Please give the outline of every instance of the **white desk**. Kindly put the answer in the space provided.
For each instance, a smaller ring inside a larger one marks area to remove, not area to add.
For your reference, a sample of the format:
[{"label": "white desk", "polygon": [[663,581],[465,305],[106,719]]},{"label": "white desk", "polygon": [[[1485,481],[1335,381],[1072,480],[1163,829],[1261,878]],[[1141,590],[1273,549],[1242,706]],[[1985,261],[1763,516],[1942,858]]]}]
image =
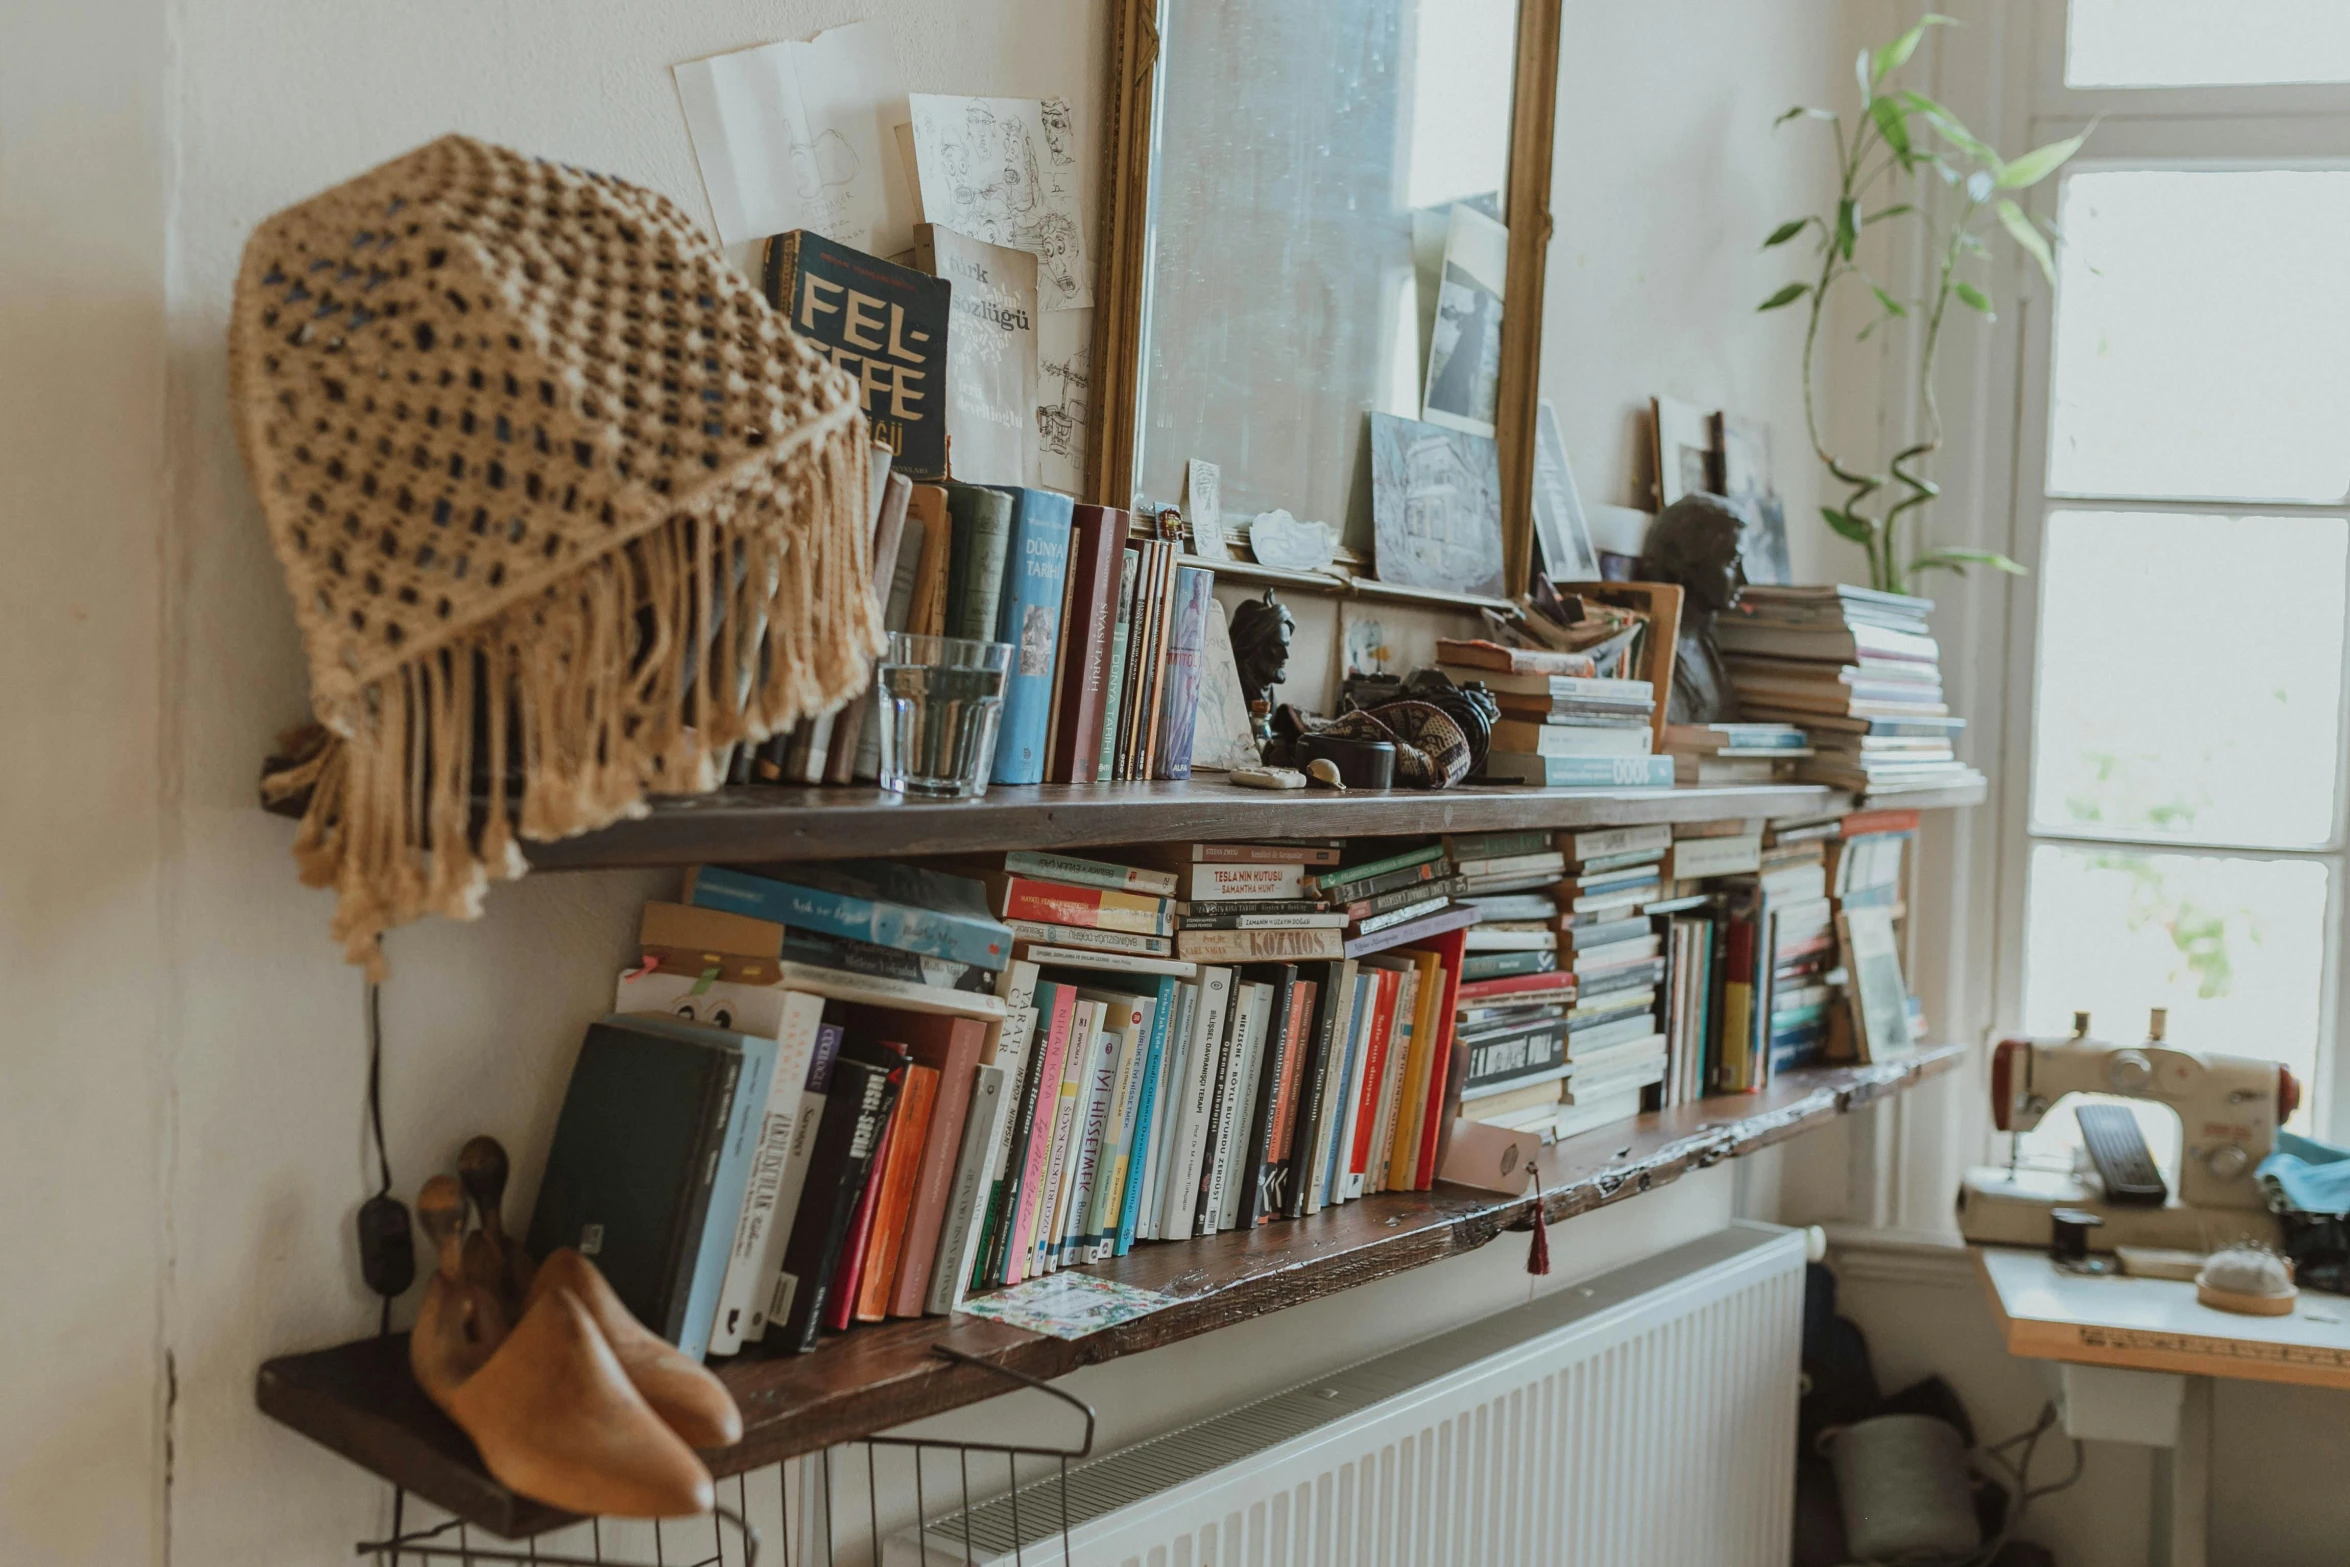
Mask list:
[{"label": "white desk", "polygon": [[2350,1298],[2304,1291],[2290,1316],[2256,1318],[2201,1305],[2191,1282],[2068,1273],[2055,1267],[2043,1251],[1975,1246],[1974,1255],[2011,1354],[2057,1363],[2069,1433],[2167,1446],[2171,1452],[2166,1501],[2158,1499],[2156,1525],[2173,1567],[2205,1567],[2212,1378],[2263,1380],[2350,1390]]}]

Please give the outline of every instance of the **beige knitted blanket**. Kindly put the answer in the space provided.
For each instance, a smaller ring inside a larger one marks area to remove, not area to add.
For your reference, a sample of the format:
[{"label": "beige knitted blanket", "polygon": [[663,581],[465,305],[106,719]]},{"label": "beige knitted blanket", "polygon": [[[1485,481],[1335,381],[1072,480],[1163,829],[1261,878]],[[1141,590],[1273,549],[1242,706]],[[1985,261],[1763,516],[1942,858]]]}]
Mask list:
[{"label": "beige knitted blanket", "polygon": [[276,215],[255,231],[243,258],[230,331],[230,375],[241,446],[295,604],[325,742],[264,785],[280,797],[310,797],[294,849],[304,882],[336,890],[335,933],[351,958],[381,973],[380,933],[426,913],[475,917],[489,881],[523,874],[517,839],[556,839],[642,813],[647,794],[708,790],[727,750],[839,705],[862,688],[881,640],[864,513],[868,437],[851,381],[795,336],[674,205],[647,190],[452,135]]}]

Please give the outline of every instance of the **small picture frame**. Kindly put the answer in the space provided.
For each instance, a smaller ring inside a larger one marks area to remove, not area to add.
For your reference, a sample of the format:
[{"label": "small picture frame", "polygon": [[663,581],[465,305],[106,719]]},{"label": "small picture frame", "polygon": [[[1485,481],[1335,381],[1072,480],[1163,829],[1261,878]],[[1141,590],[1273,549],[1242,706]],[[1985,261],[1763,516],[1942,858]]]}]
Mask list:
[{"label": "small picture frame", "polygon": [[1539,401],[1532,502],[1533,520],[1545,574],[1554,581],[1591,580],[1602,577],[1601,565],[1573,477],[1554,404],[1546,398]]},{"label": "small picture frame", "polygon": [[1908,998],[1891,911],[1885,907],[1862,907],[1841,909],[1836,920],[1847,975],[1846,990],[1856,1056],[1864,1064],[1898,1059],[1915,1048],[1910,1029]]}]

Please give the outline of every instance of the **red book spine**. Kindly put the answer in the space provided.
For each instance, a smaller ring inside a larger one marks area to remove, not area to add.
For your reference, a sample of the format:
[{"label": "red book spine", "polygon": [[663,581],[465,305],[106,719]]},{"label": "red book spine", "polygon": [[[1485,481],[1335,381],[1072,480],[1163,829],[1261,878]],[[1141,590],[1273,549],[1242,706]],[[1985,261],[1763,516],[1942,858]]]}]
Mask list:
[{"label": "red book spine", "polygon": [[1921,813],[1914,809],[1885,809],[1852,813],[1840,818],[1839,835],[1846,838],[1878,833],[1916,831],[1921,825]]},{"label": "red book spine", "polygon": [[887,1161],[903,1108],[901,1103],[894,1108],[867,1171],[865,1184],[840,1253],[833,1282],[825,1300],[822,1326],[833,1331],[845,1331],[853,1323],[866,1252]]},{"label": "red book spine", "polygon": [[933,1068],[911,1065],[893,1125],[887,1166],[881,1175],[854,1313],[858,1321],[879,1321],[885,1317],[901,1259],[915,1183],[935,1105],[939,1076]]},{"label": "red book spine", "polygon": [[1461,984],[1458,991],[1459,1000],[1464,1005],[1486,997],[1552,990],[1572,992],[1575,987],[1575,975],[1569,972],[1554,971],[1489,979]]},{"label": "red book spine", "polygon": [[1120,560],[1128,521],[1126,512],[1113,508],[1081,504],[1073,513],[1066,628],[1060,655],[1058,706],[1048,782],[1064,783],[1093,781],[1092,769],[1099,754],[1107,694],[1107,665],[1114,628]]}]

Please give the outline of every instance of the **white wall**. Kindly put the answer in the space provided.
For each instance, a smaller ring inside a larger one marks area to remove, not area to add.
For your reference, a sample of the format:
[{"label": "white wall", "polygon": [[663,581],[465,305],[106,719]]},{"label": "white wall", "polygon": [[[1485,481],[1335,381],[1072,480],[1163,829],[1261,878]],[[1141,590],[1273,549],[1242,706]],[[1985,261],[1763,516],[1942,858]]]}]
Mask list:
[{"label": "white wall", "polygon": [[[371,1330],[348,1236],[352,1207],[373,1188],[363,1140],[361,983],[326,938],[327,898],[295,886],[285,824],[255,808],[255,770],[274,733],[304,713],[305,677],[283,591],[236,456],[225,407],[223,330],[240,244],[267,213],[453,127],[701,199],[667,67],[680,60],[870,15],[891,38],[912,89],[1071,95],[1082,125],[1098,122],[1103,7],[1074,0],[709,0],[693,6],[581,0],[322,7],[311,0],[0,2],[0,540],[0,710],[0,973],[9,983],[8,1069],[0,1105],[1,1238],[15,1266],[0,1319],[0,1534],[11,1562],[224,1564],[332,1561],[385,1520],[385,1488],[252,1410],[252,1373],[262,1358]],[[1559,401],[1587,496],[1629,502],[1644,474],[1628,422],[1652,390],[1767,415],[1778,428],[1791,516],[1807,514],[1785,322],[1755,322],[1750,306],[1775,278],[1751,247],[1821,173],[1772,149],[1761,127],[1783,102],[1832,94],[1843,77],[1845,10],[1808,1],[1575,4],[1569,5],[1544,390]],[[508,1141],[526,1208],[579,1027],[600,1009],[639,901],[667,878],[616,874],[542,878],[496,892],[480,925],[428,924],[391,937],[384,1108],[404,1195],[478,1130]],[[1474,1258],[1081,1377],[1120,1438],[1525,1297],[1514,1241]],[[1730,1212],[1730,1177],[1719,1171],[1559,1231],[1560,1279],[1715,1226]],[[1798,563],[1822,559],[1799,519]]]}]

